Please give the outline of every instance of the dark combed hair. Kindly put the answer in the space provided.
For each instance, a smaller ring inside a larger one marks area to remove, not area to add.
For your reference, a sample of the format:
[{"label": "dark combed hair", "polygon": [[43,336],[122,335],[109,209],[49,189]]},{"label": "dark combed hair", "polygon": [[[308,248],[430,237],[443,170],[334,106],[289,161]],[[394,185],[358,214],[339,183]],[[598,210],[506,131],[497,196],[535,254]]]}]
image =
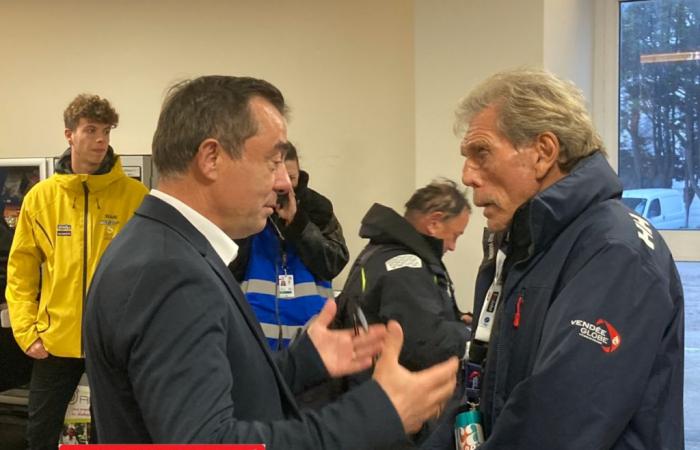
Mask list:
[{"label": "dark combed hair", "polygon": [[464,190],[459,188],[457,184],[453,181],[445,178],[440,178],[423,187],[416,190],[405,205],[406,209],[406,215],[427,214],[434,212],[441,212],[445,215],[443,220],[448,220],[461,214],[465,209],[471,213],[471,206],[468,201]]},{"label": "dark combed hair", "polygon": [[184,173],[204,140],[211,138],[218,140],[231,157],[239,159],[245,140],[257,134],[257,123],[250,110],[249,105],[252,98],[259,97],[268,101],[285,117],[287,113],[284,97],[278,89],[267,81],[256,78],[212,75],[180,82],[170,88],[163,104],[152,144],[154,162],[161,176]]},{"label": "dark combed hair", "polygon": [[285,154],[284,160],[287,161],[296,161],[298,164],[299,160],[298,153],[296,148],[291,142],[287,142],[284,146]]},{"label": "dark combed hair", "polygon": [[96,95],[83,93],[78,95],[68,106],[64,111],[64,122],[65,128],[75,131],[81,118],[85,118],[95,122],[107,124],[116,127],[119,121],[119,116],[108,100]]}]

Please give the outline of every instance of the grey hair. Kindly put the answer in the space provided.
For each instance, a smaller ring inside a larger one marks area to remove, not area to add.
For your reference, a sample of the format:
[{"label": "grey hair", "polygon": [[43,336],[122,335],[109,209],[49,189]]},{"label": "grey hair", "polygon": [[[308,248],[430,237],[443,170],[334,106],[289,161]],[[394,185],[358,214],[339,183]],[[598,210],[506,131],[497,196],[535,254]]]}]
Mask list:
[{"label": "grey hair", "polygon": [[562,79],[545,70],[531,69],[516,69],[495,74],[477,86],[459,102],[456,112],[455,133],[463,134],[474,117],[488,107],[495,106],[498,115],[497,124],[498,129],[517,149],[532,143],[541,133],[550,132],[556,136],[560,144],[559,167],[565,172],[570,172],[579,160],[596,152],[600,152],[607,156],[601,137],[596,132],[586,107],[583,92],[571,82]]},{"label": "grey hair", "polygon": [[406,208],[405,217],[418,214],[424,215],[434,212],[442,212],[444,216],[443,220],[447,220],[459,215],[464,211],[471,212],[471,207],[466,197],[464,190],[459,188],[457,184],[453,181],[445,178],[440,178],[433,181],[429,184],[415,191],[405,205]]}]

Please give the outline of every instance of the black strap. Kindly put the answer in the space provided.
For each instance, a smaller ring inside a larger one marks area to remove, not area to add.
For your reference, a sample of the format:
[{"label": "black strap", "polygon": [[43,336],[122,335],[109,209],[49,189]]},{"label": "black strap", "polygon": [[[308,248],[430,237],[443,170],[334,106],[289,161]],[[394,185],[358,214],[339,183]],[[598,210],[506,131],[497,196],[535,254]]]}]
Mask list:
[{"label": "black strap", "polygon": [[[338,309],[333,323],[331,328],[346,328],[351,326],[356,329],[359,325],[358,311],[361,307],[365,292],[361,284],[361,279],[362,269],[368,260],[380,247],[379,245],[368,244],[363,250],[354,262],[350,271],[350,275],[345,284],[343,289],[336,299]],[[356,291],[352,288],[360,283]],[[359,295],[353,295],[353,292],[359,292]]]}]

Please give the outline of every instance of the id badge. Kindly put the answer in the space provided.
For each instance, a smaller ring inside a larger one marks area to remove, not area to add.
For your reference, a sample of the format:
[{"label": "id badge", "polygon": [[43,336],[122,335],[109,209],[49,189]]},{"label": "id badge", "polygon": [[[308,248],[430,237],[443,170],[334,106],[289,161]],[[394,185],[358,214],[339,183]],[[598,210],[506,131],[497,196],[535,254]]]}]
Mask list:
[{"label": "id badge", "polygon": [[278,292],[279,298],[295,298],[294,289],[294,279],[293,275],[289,274],[282,274],[278,276]]}]

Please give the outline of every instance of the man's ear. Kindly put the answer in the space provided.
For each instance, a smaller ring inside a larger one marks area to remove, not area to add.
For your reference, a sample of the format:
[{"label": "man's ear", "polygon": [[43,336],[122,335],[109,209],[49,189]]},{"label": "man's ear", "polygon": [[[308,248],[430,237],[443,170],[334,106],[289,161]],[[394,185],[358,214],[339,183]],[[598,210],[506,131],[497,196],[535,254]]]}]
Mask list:
[{"label": "man's ear", "polygon": [[443,222],[445,216],[444,212],[438,211],[433,211],[427,215],[426,220],[426,228],[430,236],[434,236],[438,232],[439,232]]},{"label": "man's ear", "polygon": [[64,131],[64,135],[66,139],[71,147],[73,146],[73,142],[72,138],[73,132],[71,129],[67,128],[65,128]]},{"label": "man's ear", "polygon": [[552,168],[552,167],[557,165],[560,149],[559,141],[556,135],[551,132],[545,132],[536,137],[535,147],[537,155],[537,159],[535,163],[535,168],[536,176],[538,180],[545,178]]},{"label": "man's ear", "polygon": [[223,155],[223,149],[217,139],[209,138],[200,143],[197,153],[193,161],[193,167],[196,171],[198,176],[200,176],[207,180],[212,181],[216,180],[219,176],[220,160]]}]

